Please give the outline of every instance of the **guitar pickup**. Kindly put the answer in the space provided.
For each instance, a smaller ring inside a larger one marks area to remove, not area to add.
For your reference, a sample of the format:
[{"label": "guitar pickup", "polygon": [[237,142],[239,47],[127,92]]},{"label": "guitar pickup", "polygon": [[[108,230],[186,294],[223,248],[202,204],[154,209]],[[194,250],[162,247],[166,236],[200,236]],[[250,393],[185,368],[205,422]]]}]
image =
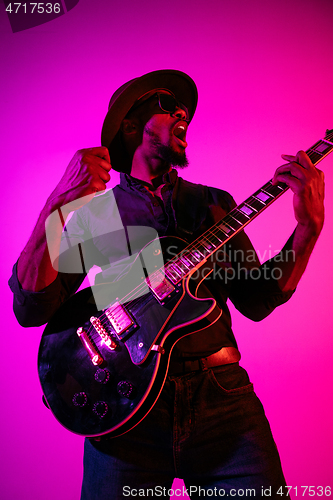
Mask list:
[{"label": "guitar pickup", "polygon": [[146,282],[148,286],[157,298],[160,302],[166,297],[170,295],[175,289],[175,288],[165,277],[160,271],[156,271],[150,276],[146,278]]},{"label": "guitar pickup", "polygon": [[119,302],[115,302],[112,306],[105,310],[105,314],[110,322],[113,328],[120,339],[125,337],[121,335],[130,328],[134,324],[133,320],[126,310]]}]

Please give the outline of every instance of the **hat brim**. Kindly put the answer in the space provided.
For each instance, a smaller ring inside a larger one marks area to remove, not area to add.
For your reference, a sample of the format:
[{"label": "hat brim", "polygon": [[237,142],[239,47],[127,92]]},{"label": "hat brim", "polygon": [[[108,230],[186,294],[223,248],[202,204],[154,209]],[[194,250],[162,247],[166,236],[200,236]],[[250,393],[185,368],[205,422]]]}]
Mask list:
[{"label": "hat brim", "polygon": [[154,89],[162,88],[167,89],[174,93],[177,99],[185,105],[189,112],[189,119],[192,119],[196,108],[198,96],[196,86],[193,80],[186,74],[177,70],[159,70],[144,75],[128,82],[115,92],[111,99],[108,112],[103,123],[101,141],[102,145],[108,148],[110,152],[111,164],[114,169],[120,172],[129,170],[129,165],[122,165],[122,161],[129,163],[123,156],[124,152],[118,132],[123,120],[136,101],[144,94]]}]

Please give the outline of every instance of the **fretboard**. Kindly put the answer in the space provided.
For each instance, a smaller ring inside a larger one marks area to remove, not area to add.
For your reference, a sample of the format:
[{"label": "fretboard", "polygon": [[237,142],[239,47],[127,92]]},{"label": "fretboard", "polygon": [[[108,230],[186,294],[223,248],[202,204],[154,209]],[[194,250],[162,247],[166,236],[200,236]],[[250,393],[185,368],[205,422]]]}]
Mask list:
[{"label": "fretboard", "polygon": [[[284,193],[289,189],[285,184],[281,183],[273,185],[271,179],[242,203],[229,212],[226,216],[188,246],[179,254],[169,261],[164,267],[165,276],[174,284],[178,283],[194,269],[199,267],[212,255],[255,218]],[[310,148],[306,152],[315,166],[324,158],[333,151],[333,129],[326,132],[325,138],[318,141]]]}]

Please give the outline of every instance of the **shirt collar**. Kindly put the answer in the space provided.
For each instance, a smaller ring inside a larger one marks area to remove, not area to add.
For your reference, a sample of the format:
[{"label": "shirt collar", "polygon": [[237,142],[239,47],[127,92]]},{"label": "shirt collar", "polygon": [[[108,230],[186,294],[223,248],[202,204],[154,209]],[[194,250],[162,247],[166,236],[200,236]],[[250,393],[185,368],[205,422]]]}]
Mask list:
[{"label": "shirt collar", "polygon": [[[124,173],[120,173],[120,183],[121,187],[128,187],[139,188],[147,184],[144,182],[131,176],[131,175]],[[178,173],[176,169],[173,169],[169,172],[168,172],[162,176],[161,182],[158,184],[163,184],[170,185],[174,186],[176,182],[178,177]]]}]

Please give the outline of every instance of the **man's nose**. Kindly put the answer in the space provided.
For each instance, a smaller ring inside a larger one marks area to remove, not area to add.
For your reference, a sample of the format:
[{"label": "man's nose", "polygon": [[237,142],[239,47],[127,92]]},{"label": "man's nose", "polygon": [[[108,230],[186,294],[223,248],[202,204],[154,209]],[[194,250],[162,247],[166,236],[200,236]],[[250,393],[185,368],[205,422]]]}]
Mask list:
[{"label": "man's nose", "polygon": [[186,120],[187,119],[187,115],[186,111],[178,107],[176,107],[176,109],[174,113],[170,116],[176,117],[182,120]]}]

